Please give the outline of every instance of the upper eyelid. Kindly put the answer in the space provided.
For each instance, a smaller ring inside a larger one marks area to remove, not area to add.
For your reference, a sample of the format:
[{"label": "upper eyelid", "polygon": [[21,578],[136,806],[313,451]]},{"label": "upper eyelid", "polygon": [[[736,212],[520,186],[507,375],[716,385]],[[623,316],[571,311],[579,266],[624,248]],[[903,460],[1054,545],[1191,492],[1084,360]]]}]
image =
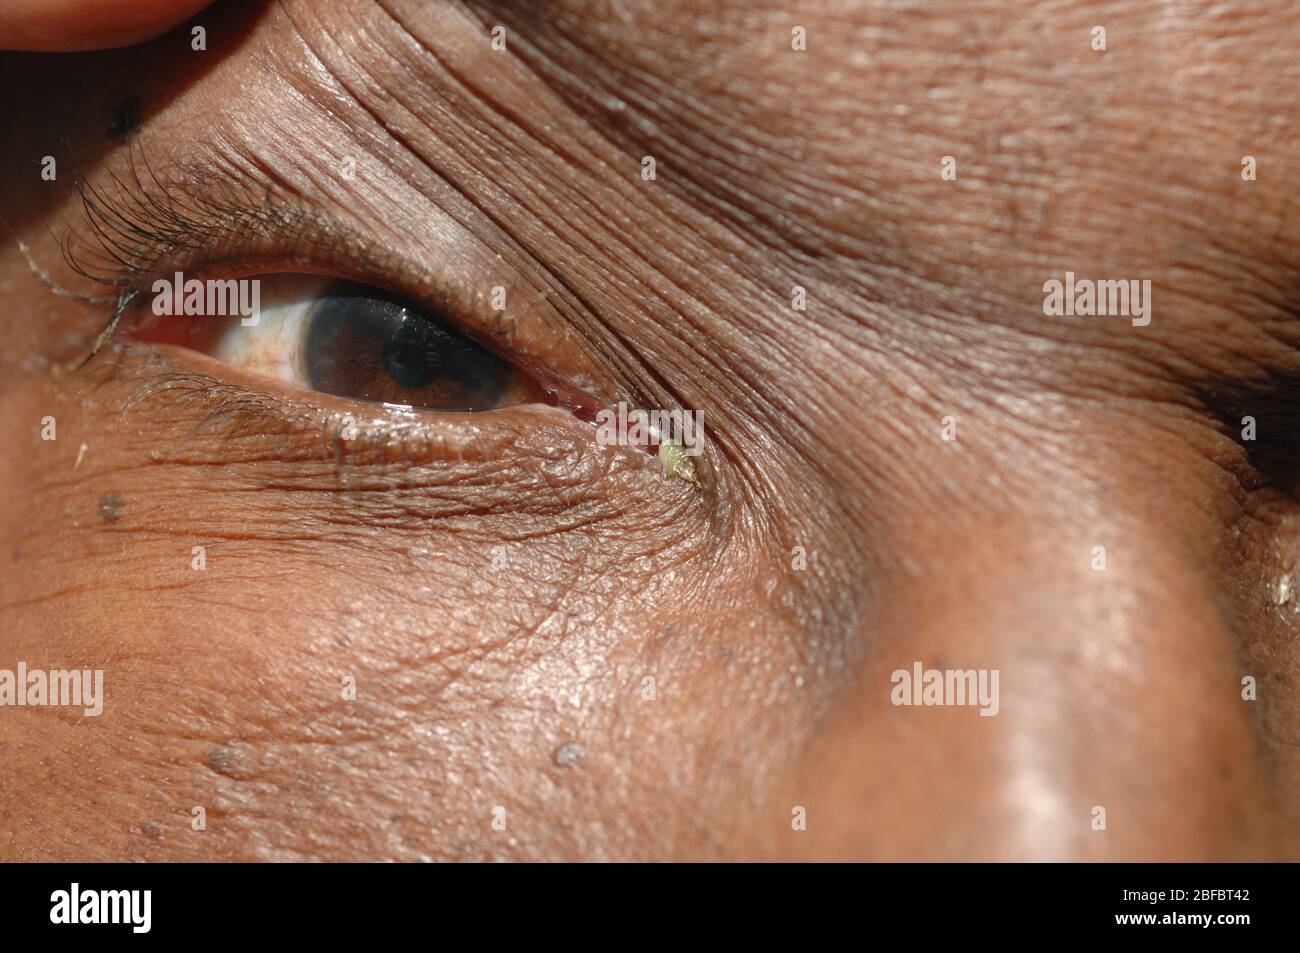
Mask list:
[{"label": "upper eyelid", "polygon": [[[495,315],[484,306],[486,288],[451,274],[415,264],[370,242],[355,230],[314,211],[309,204],[267,192],[256,194],[233,183],[191,184],[182,189],[164,183],[141,154],[133,153],[125,176],[108,174],[105,185],[78,182],[83,214],[81,228],[70,228],[62,241],[63,255],[75,271],[113,290],[121,303],[145,293],[155,279],[189,267],[205,271],[245,267],[248,275],[278,269],[323,273],[376,285],[448,315],[466,333],[479,338],[567,397],[566,403],[588,405],[592,415],[601,406],[629,398],[630,391],[589,361],[577,361],[566,367],[555,367],[564,349],[553,346],[553,338],[572,336],[560,314],[537,314],[548,304],[544,295],[528,295],[525,281],[507,279],[513,305],[507,314]],[[480,257],[494,261],[498,275],[512,270],[485,250]],[[187,183],[203,182],[203,174],[186,176]],[[519,292],[534,301],[520,305]]]},{"label": "upper eyelid", "polygon": [[78,274],[121,292],[142,291],[161,263],[180,264],[186,259],[221,248],[222,243],[238,239],[247,243],[250,229],[257,238],[284,241],[306,239],[321,249],[362,253],[362,242],[352,237],[353,247],[328,249],[326,231],[314,217],[287,202],[274,202],[271,193],[239,200],[192,196],[162,183],[140,153],[139,162],[144,164],[151,186],[141,176],[136,154],[132,154],[128,178],[109,173],[112,192],[87,180],[78,180],[77,189],[82,211],[80,226],[67,229],[61,242],[64,258]]}]

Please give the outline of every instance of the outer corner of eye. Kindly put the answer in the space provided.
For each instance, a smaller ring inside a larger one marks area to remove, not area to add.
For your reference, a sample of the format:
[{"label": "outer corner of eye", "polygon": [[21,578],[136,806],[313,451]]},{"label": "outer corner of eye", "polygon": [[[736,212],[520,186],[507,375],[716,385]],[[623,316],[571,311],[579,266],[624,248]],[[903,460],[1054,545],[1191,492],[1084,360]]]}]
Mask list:
[{"label": "outer corner of eye", "polygon": [[133,330],[133,336],[149,343],[173,345],[208,355],[244,371],[284,383],[348,399],[436,411],[475,412],[528,403],[551,403],[550,392],[530,375],[458,330],[449,316],[433,314],[396,295],[358,282],[303,274],[276,274],[242,278],[197,280],[158,279],[146,314]]}]

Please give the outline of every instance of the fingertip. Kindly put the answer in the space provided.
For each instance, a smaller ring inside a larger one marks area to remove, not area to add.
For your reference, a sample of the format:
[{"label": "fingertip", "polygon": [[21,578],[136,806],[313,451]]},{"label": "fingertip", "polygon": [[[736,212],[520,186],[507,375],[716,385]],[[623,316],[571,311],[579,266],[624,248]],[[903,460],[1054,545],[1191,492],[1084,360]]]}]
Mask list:
[{"label": "fingertip", "polygon": [[69,52],[130,46],[160,35],[208,5],[211,0],[9,0],[0,6],[0,49],[47,52]]}]

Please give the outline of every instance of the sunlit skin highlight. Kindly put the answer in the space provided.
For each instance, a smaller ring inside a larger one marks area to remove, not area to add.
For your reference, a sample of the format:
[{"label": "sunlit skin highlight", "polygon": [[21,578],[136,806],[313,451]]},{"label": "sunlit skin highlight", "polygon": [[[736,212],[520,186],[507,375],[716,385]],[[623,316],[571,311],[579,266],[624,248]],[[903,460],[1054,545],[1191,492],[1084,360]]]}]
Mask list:
[{"label": "sunlit skin highlight", "polygon": [[[1300,561],[1296,196],[1300,14],[1263,2],[1180,6],[1192,30],[1171,30],[1162,4],[812,4],[721,3],[289,1],[214,5],[140,48],[4,59],[5,88],[42,90],[16,104],[1,147],[0,418],[12,425],[0,500],[0,667],[104,669],[104,712],[0,707],[0,860],[1255,859],[1300,857],[1300,612],[1274,594]],[[373,286],[447,322],[531,380],[487,410],[407,409],[369,379],[370,401],[320,391],[272,352],[141,331],[153,280],[180,272],[200,279],[301,275]],[[701,412],[708,438],[700,456],[596,441],[595,415],[619,404]],[[1151,280],[1150,322],[1044,314],[1043,282],[1065,275]],[[892,672],[997,670],[997,711],[891,702]],[[84,358],[124,298],[122,320],[92,360]],[[1090,46],[1096,23],[1109,27],[1105,54]]]}]

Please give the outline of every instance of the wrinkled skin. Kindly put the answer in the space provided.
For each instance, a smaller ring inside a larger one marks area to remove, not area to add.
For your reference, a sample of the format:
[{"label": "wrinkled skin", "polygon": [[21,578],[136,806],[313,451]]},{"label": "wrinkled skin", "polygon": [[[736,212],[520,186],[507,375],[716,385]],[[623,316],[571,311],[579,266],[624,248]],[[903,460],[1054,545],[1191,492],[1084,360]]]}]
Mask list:
[{"label": "wrinkled skin", "polygon": [[[1300,857],[1297,600],[1276,606],[1276,583],[1300,558],[1291,446],[1299,437],[1298,11],[1272,3],[944,3],[801,3],[798,15],[755,2],[442,3],[287,0],[249,13],[222,4],[135,50],[7,58],[5,88],[37,90],[11,110],[4,162],[0,408],[11,438],[0,467],[0,664],[105,670],[105,711],[0,707],[0,857],[8,859],[1199,859]],[[125,176],[142,158],[172,190],[219,200],[256,194],[347,230],[358,253],[300,260],[278,237],[262,241],[260,270],[321,270],[421,292],[506,285],[518,307],[543,316],[522,351],[608,401],[702,410],[708,441],[697,486],[664,478],[639,450],[596,446],[588,423],[535,406],[418,422],[418,440],[374,409],[265,381],[203,355],[117,341],[76,369],[111,309],[50,294],[12,240],[18,235],[49,279],[83,295],[104,292],[61,262],[62,227],[86,231],[74,184]],[[1065,273],[1152,280],[1152,322],[1043,315],[1043,282]],[[891,672],[924,666],[999,670],[1000,711],[891,705]],[[115,108],[138,95],[140,130],[106,138]],[[334,422],[351,411],[364,423],[346,448]],[[59,156],[58,182],[39,179],[46,154]],[[192,24],[206,25],[208,51],[190,50]],[[807,51],[791,50],[792,26],[807,28]],[[1091,49],[1093,26],[1106,26],[1108,50]],[[807,288],[807,311],[791,308],[792,286]]]}]

